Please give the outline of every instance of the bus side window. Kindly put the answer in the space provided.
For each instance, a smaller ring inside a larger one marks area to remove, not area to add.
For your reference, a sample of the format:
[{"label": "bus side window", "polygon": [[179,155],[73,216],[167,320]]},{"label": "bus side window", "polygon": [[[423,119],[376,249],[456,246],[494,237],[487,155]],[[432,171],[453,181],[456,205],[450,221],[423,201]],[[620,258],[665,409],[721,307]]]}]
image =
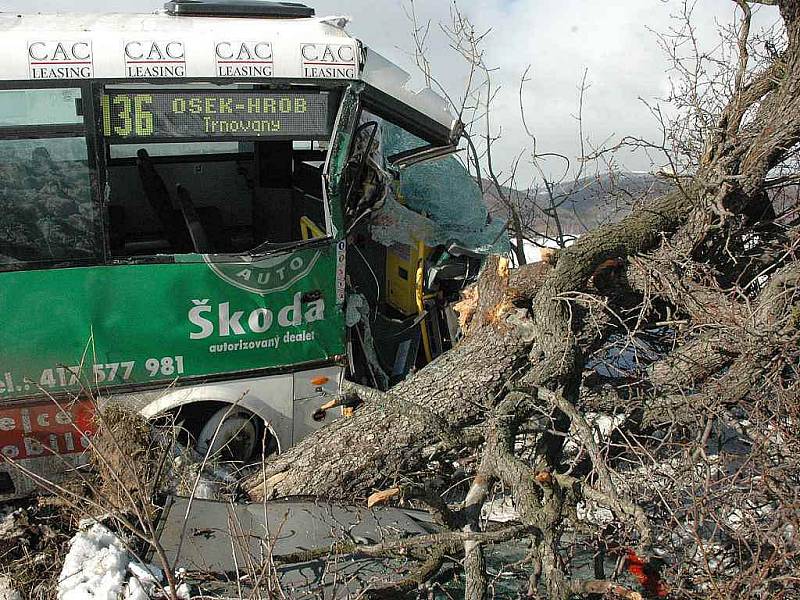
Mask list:
[{"label": "bus side window", "polygon": [[[157,254],[209,253],[213,254],[246,253],[266,243],[289,243],[326,237],[326,219],[323,188],[323,167],[327,152],[318,145],[288,140],[263,142],[209,142],[153,143],[142,145],[111,145],[108,175],[110,184],[109,227],[112,255],[123,257]],[[196,238],[201,231],[206,242],[198,246]],[[183,199],[178,193],[179,186],[183,191]]]},{"label": "bus side window", "polygon": [[86,140],[82,135],[81,119],[75,115],[75,98],[79,96],[79,90],[48,89],[39,90],[0,91],[0,215],[0,270],[16,269],[95,258],[101,254],[96,235],[96,208],[92,197]]},{"label": "bus side window", "polygon": [[[331,212],[322,182],[328,151],[326,137],[333,130],[332,111],[340,96],[328,91],[292,90],[272,91],[248,84],[232,84],[223,91],[188,85],[154,86],[148,89],[147,107],[138,113],[149,125],[133,135],[125,123],[130,117],[125,107],[141,97],[138,91],[115,84],[106,88],[96,103],[105,116],[103,131],[108,218],[108,235],[112,257],[124,258],[194,254],[262,254],[274,248],[326,237]],[[217,105],[228,107],[217,112]]]}]

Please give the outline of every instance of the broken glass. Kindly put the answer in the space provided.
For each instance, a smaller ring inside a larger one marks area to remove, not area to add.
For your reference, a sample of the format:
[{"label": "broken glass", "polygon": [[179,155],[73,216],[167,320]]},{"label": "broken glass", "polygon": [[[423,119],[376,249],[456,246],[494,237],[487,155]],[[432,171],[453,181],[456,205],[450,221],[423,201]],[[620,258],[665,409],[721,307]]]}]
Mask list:
[{"label": "broken glass", "polygon": [[[402,170],[383,208],[376,212],[371,224],[372,237],[381,244],[389,246],[396,242],[424,241],[428,246],[449,245],[453,243],[481,253],[508,251],[508,242],[504,232],[505,224],[491,218],[485,206],[479,186],[457,158],[452,156],[414,165]],[[423,141],[395,125],[382,120],[382,149],[385,157],[426,145]]]}]

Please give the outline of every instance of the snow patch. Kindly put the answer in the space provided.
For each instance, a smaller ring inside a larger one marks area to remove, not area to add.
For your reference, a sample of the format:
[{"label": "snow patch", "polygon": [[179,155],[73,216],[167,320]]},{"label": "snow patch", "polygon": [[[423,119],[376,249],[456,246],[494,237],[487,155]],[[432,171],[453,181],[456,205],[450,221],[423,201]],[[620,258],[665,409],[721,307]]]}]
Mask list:
[{"label": "snow patch", "polygon": [[59,579],[57,600],[150,600],[154,589],[160,589],[164,573],[157,567],[143,565],[133,559],[127,550],[122,540],[102,524],[95,522],[87,525],[73,537]]},{"label": "snow patch", "polygon": [[116,600],[124,591],[127,567],[130,561],[128,554],[120,540],[103,525],[96,523],[87,530],[78,532],[70,543],[70,549],[66,557],[59,579],[58,600],[82,600],[91,599]]},{"label": "snow patch", "polygon": [[599,505],[592,501],[579,501],[576,506],[576,511],[578,520],[596,525],[602,527],[612,523],[615,519],[613,512],[607,508]]},{"label": "snow patch", "polygon": [[124,600],[150,600],[150,596],[141,582],[137,578],[133,577],[128,582],[124,597]]},{"label": "snow patch", "polygon": [[220,500],[219,488],[219,484],[208,479],[201,478],[197,484],[194,491],[194,498],[202,500]]},{"label": "snow patch", "polygon": [[795,526],[791,524],[787,524],[783,529],[782,535],[786,543],[791,547],[795,547],[796,537],[796,530]]},{"label": "snow patch", "polygon": [[486,503],[482,506],[481,515],[482,519],[486,521],[498,523],[505,523],[520,520],[520,516],[513,503],[513,498],[507,495],[496,498],[491,501]]},{"label": "snow patch", "polygon": [[586,417],[590,424],[596,428],[595,435],[595,440],[599,442],[608,437],[613,431],[621,426],[627,419],[627,414],[606,415],[595,413],[587,413]]},{"label": "snow patch", "polygon": [[22,597],[14,587],[10,578],[6,576],[0,576],[0,600],[22,600]]},{"label": "snow patch", "polygon": [[[586,421],[592,429],[593,437],[598,444],[602,444],[617,429],[628,419],[628,415],[621,413],[613,415],[591,412],[586,412],[585,417]],[[570,433],[565,444],[565,453],[574,455],[579,451],[582,445],[576,434],[576,430],[573,424],[570,430]]]}]

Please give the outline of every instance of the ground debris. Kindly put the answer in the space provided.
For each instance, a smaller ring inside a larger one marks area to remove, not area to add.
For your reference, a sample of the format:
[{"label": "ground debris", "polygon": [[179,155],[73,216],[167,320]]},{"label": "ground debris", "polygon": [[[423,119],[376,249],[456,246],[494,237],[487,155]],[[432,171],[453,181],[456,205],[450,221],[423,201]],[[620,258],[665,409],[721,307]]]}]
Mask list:
[{"label": "ground debris", "polygon": [[91,463],[98,476],[96,493],[104,499],[109,509],[128,510],[134,497],[152,495],[163,478],[160,459],[164,451],[159,442],[154,439],[152,425],[139,415],[122,407],[111,404],[103,408],[97,432],[92,441]]},{"label": "ground debris", "polygon": [[22,600],[22,597],[15,588],[10,577],[6,576],[0,576],[0,600]]},{"label": "ground debris", "polygon": [[34,600],[55,598],[58,575],[69,540],[78,523],[64,507],[55,503],[50,499],[28,499],[25,504],[17,504],[6,507],[7,514],[0,522],[0,600],[23,598]]}]

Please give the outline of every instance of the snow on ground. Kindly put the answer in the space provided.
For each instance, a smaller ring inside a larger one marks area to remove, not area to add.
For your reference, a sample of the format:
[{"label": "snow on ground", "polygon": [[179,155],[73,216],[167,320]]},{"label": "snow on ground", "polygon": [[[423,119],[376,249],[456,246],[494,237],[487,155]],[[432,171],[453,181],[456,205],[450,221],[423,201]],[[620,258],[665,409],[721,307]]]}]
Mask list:
[{"label": "snow on ground", "polygon": [[126,585],[126,573],[130,558],[120,540],[103,525],[95,523],[90,529],[77,533],[70,543],[70,550],[65,560],[59,580],[58,600],[82,600],[92,598],[114,600],[122,594]]},{"label": "snow on ground", "polygon": [[611,510],[592,501],[586,500],[577,503],[576,508],[577,517],[579,521],[590,523],[600,527],[603,527],[615,521],[615,516]]},{"label": "snow on ground", "polygon": [[481,517],[483,520],[496,523],[505,523],[520,520],[520,516],[513,503],[513,498],[509,495],[502,495],[493,499],[482,506]]},{"label": "snow on ground", "polygon": [[[70,549],[65,559],[59,580],[57,600],[149,600],[156,591],[162,591],[163,572],[158,568],[151,565],[146,566],[133,559],[122,540],[102,524],[95,522],[77,533],[70,542]],[[188,589],[184,584],[178,591],[181,598],[190,598]]]},{"label": "snow on ground", "polygon": [[[549,250],[553,250],[558,249],[558,245],[555,241],[542,238],[536,241],[536,243],[526,240],[524,244],[524,248],[526,260],[529,264],[540,262],[544,260]],[[566,241],[568,246],[573,244],[575,239],[570,239]]]},{"label": "snow on ground", "polygon": [[22,596],[16,591],[10,578],[6,576],[0,576],[0,600],[22,600]]}]

